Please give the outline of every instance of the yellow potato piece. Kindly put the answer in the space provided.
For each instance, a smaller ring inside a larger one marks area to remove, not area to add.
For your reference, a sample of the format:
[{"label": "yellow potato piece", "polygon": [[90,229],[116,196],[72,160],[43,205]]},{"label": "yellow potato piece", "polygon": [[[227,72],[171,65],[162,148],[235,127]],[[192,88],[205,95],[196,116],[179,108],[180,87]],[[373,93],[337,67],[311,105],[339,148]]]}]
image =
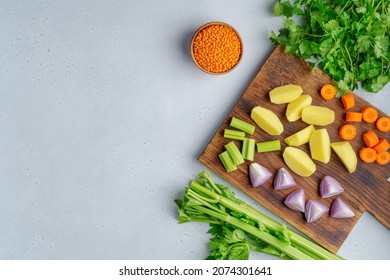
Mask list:
[{"label": "yellow potato piece", "polygon": [[283,153],[283,158],[288,167],[294,172],[298,175],[299,175],[303,177],[308,177],[312,175],[316,170],[316,166],[315,164],[308,154],[301,150],[297,148],[293,147],[286,147]]},{"label": "yellow potato piece", "polygon": [[251,117],[260,128],[270,135],[280,135],[283,131],[284,130],[283,125],[278,117],[275,113],[270,110],[260,106],[257,106],[252,109],[251,113]]},{"label": "yellow potato piece", "polygon": [[270,101],[275,104],[282,104],[289,103],[295,100],[301,95],[303,91],[301,87],[297,85],[291,84],[287,84],[289,85],[280,86],[273,89],[269,92]]},{"label": "yellow potato piece", "polygon": [[313,125],[310,125],[305,128],[299,131],[284,139],[284,141],[287,145],[292,146],[299,146],[308,143],[310,139],[311,135],[315,129]]},{"label": "yellow potato piece", "polygon": [[302,109],[312,103],[312,97],[309,95],[304,95],[304,94],[298,97],[298,98],[287,105],[286,114],[286,116],[289,122],[292,122],[297,120],[301,118]]},{"label": "yellow potato piece", "polygon": [[302,111],[302,120],[308,124],[311,124],[321,126],[325,126],[334,122],[335,118],[335,114],[334,111],[326,107],[311,105],[307,105],[309,106],[304,107]]},{"label": "yellow potato piece", "polygon": [[348,141],[343,141],[339,142],[334,142],[330,144],[331,147],[340,159],[349,172],[350,173],[352,173],[356,171],[358,160],[357,161],[357,156],[351,145]]},{"label": "yellow potato piece", "polygon": [[326,129],[322,127],[322,129],[315,130],[312,134],[310,138],[310,142],[309,142],[311,154],[312,159],[325,163],[325,164],[329,162],[331,155],[330,137]]}]

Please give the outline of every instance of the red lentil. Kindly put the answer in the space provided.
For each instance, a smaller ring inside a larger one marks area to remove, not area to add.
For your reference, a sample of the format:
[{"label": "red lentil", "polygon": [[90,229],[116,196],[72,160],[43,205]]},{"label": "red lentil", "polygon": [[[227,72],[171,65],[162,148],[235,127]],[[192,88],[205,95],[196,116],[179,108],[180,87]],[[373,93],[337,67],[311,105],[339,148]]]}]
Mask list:
[{"label": "red lentil", "polygon": [[194,39],[193,44],[193,54],[194,58],[200,67],[209,72],[216,73],[222,73],[228,71],[236,65],[240,59],[242,48],[240,39],[235,31],[231,27],[218,24],[214,24],[201,29]]}]

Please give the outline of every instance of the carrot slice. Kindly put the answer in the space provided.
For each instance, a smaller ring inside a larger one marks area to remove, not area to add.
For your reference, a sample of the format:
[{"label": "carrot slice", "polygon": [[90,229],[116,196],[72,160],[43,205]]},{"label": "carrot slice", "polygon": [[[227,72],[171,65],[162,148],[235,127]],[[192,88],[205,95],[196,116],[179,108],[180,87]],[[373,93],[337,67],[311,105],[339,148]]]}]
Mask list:
[{"label": "carrot slice", "polygon": [[378,116],[378,112],[375,108],[368,106],[367,106],[361,110],[363,120],[369,123],[373,123],[377,120]]},{"label": "carrot slice", "polygon": [[378,153],[380,153],[386,151],[390,148],[390,145],[388,141],[386,140],[388,139],[383,138],[381,139],[380,139],[378,143],[373,147],[377,152]]},{"label": "carrot slice", "polygon": [[343,104],[343,105],[346,110],[349,109],[353,108],[355,104],[354,97],[352,93],[348,93],[346,94],[342,96],[341,95],[341,100]]},{"label": "carrot slice", "polygon": [[372,162],[376,161],[377,157],[377,153],[373,148],[363,147],[359,150],[359,156],[361,160],[367,163],[372,163]]},{"label": "carrot slice", "polygon": [[390,153],[386,151],[384,152],[378,153],[376,161],[379,164],[384,165],[389,163],[390,161]]},{"label": "carrot slice", "polygon": [[352,140],[356,135],[357,134],[355,126],[354,126],[350,124],[346,124],[342,126],[341,126],[339,130],[339,136],[344,140]]},{"label": "carrot slice", "polygon": [[390,131],[390,118],[386,117],[382,117],[378,119],[377,118],[376,125],[377,129],[383,132],[387,132]]},{"label": "carrot slice", "polygon": [[346,121],[349,122],[362,122],[362,113],[354,112],[346,112]]},{"label": "carrot slice", "polygon": [[336,89],[333,85],[329,84],[324,84],[326,85],[322,86],[320,93],[322,97],[326,100],[329,100],[335,97],[336,93]]},{"label": "carrot slice", "polygon": [[378,144],[379,140],[379,139],[375,132],[371,131],[368,132],[364,134],[363,135],[363,139],[367,147],[371,148]]}]

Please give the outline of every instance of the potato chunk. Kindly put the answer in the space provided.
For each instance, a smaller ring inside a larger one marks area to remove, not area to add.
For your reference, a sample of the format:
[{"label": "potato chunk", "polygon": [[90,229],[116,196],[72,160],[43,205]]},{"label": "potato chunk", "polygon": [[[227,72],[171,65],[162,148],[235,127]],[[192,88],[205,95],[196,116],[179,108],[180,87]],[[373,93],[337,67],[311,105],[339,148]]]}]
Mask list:
[{"label": "potato chunk", "polygon": [[287,145],[292,146],[299,146],[308,143],[310,139],[311,135],[315,129],[313,125],[310,125],[305,128],[295,133],[284,139],[284,141]]},{"label": "potato chunk", "polygon": [[323,128],[314,131],[311,136],[310,139],[309,146],[310,144],[311,157],[315,160],[317,160],[325,164],[329,162],[331,155],[331,151],[329,134],[325,128]]},{"label": "potato chunk", "polygon": [[273,89],[269,92],[270,100],[272,103],[277,104],[282,104],[289,103],[295,100],[301,95],[303,91],[301,87],[297,85],[291,84],[287,84],[289,85],[280,86]]},{"label": "potato chunk", "polygon": [[251,117],[260,128],[270,135],[280,135],[283,131],[284,130],[283,125],[278,117],[275,113],[270,110],[260,106],[257,106],[252,109],[251,113]]},{"label": "potato chunk", "polygon": [[335,118],[335,114],[334,111],[326,107],[311,105],[304,107],[302,111],[302,120],[308,124],[311,124],[321,126],[325,126],[334,122]]},{"label": "potato chunk", "polygon": [[294,172],[299,175],[303,177],[308,177],[312,175],[316,170],[316,166],[315,164],[309,156],[308,154],[301,150],[297,148],[293,147],[286,147],[283,153],[283,158],[288,167]]},{"label": "potato chunk", "polygon": [[342,141],[340,142],[335,142],[330,144],[332,149],[333,149],[342,162],[349,172],[350,173],[352,173],[356,171],[358,161],[357,160],[357,156],[351,145],[348,141]]}]

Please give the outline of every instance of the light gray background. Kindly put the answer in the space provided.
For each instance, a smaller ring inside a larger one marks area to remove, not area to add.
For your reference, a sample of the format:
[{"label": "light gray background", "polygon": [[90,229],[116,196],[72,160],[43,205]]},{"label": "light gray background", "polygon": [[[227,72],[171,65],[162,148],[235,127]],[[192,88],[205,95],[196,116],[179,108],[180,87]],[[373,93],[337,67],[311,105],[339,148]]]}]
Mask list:
[{"label": "light gray background", "polygon": [[[0,7],[0,259],[204,259],[207,255],[208,225],[202,224],[177,225],[176,208],[172,200],[181,196],[187,183],[204,169],[197,158],[231,108],[246,88],[273,48],[268,38],[271,31],[280,29],[282,18],[274,18],[271,11],[274,1],[245,0],[191,1],[186,0],[146,1],[37,1],[2,1]],[[207,75],[196,68],[189,55],[189,42],[193,33],[200,25],[213,20],[224,21],[234,26],[240,33],[244,41],[245,51],[241,65],[231,73],[221,76]],[[364,214],[338,253],[348,259],[390,259],[390,232],[369,214]],[[389,86],[376,96],[359,91],[366,99],[389,114],[390,96]],[[272,215],[248,197],[237,191],[238,197]],[[268,259],[268,255],[254,254],[251,258]]]}]

